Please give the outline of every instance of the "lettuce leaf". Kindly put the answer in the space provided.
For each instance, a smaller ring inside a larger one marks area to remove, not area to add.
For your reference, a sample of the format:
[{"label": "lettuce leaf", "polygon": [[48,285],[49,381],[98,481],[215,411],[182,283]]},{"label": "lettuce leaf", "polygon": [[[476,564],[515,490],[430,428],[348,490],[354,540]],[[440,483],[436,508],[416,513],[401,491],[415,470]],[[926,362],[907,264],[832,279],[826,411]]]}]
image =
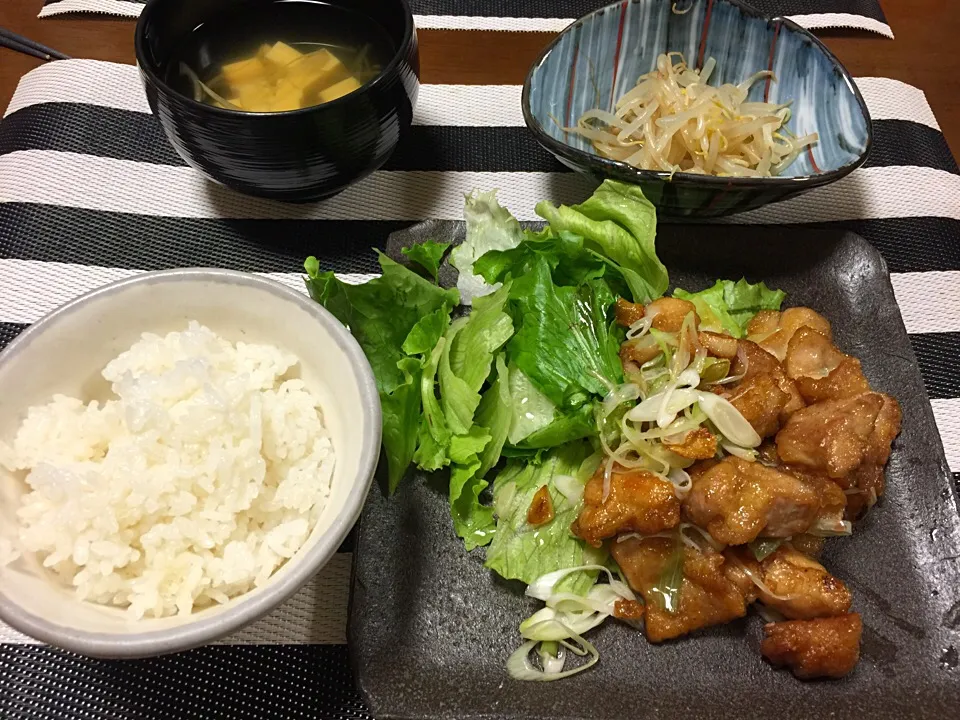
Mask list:
[{"label": "lettuce leaf", "polygon": [[373,369],[383,410],[383,445],[388,463],[388,486],[392,493],[413,459],[420,423],[422,373],[418,371],[423,356],[432,351],[431,342],[441,334],[449,321],[449,312],[459,301],[457,290],[444,290],[379,253],[382,276],[360,285],[343,284],[332,272],[321,272],[316,258],[308,258],[304,266],[307,273],[306,286],[312,298],[325,307],[349,329],[360,345]]},{"label": "lettuce leaf", "polygon": [[518,367],[554,405],[560,408],[576,408],[588,401],[592,395],[603,397],[610,386],[622,383],[622,370],[618,356],[619,342],[607,319],[607,312],[615,299],[607,284],[601,279],[591,280],[578,287],[556,286],[553,282],[548,261],[539,256],[531,264],[530,271],[521,277],[514,279],[510,288],[510,299],[517,331],[507,346],[510,361]]},{"label": "lettuce leaf", "polygon": [[427,240],[422,243],[418,243],[406,248],[401,248],[401,253],[421,267],[428,271],[434,282],[438,281],[439,268],[443,258],[450,244],[437,242],[433,240]]},{"label": "lettuce leaf", "polygon": [[557,207],[547,201],[542,201],[536,205],[536,212],[548,222],[553,233],[559,234],[565,231],[583,238],[585,246],[616,264],[630,289],[634,301],[645,303],[663,295],[668,285],[667,271],[656,255],[655,241],[656,233],[656,208],[647,200],[638,186],[606,179],[589,198],[579,205]]},{"label": "lettuce leaf", "polygon": [[497,356],[495,361],[496,379],[484,394],[476,414],[476,424],[487,429],[491,436],[491,440],[480,456],[481,465],[477,474],[482,477],[498,463],[509,432],[513,415],[512,411],[508,369],[502,353]]},{"label": "lettuce leaf", "polygon": [[416,323],[407,336],[401,348],[403,352],[409,355],[420,355],[425,356],[430,354],[450,324],[450,311],[445,305],[434,312],[424,316]]},{"label": "lettuce leaf", "polygon": [[423,418],[418,431],[418,446],[412,458],[420,468],[430,471],[438,470],[449,463],[448,451],[452,436],[440,403],[436,395],[436,379],[439,365],[449,338],[445,336],[440,338],[425,362],[421,376],[420,391],[421,404],[423,411]]},{"label": "lettuce leaf", "polygon": [[[505,578],[520,580],[528,584],[547,573],[564,568],[604,561],[604,555],[571,534],[570,525],[579,513],[580,504],[571,502],[555,487],[554,480],[559,475],[577,475],[584,460],[592,454],[589,443],[568,443],[546,454],[540,465],[512,460],[494,481],[494,503],[498,516],[497,530],[486,556],[485,566]],[[553,520],[534,529],[526,521],[527,512],[534,495],[543,485],[547,485],[555,513]],[[594,573],[581,572],[570,575],[563,583],[563,590],[584,594],[595,581]]]},{"label": "lettuce leaf", "polygon": [[477,298],[470,316],[454,321],[447,334],[447,343],[441,358],[439,376],[441,400],[448,425],[454,433],[466,433],[473,423],[473,418],[481,399],[480,391],[490,374],[495,353],[513,336],[513,325],[511,317],[505,310],[509,289],[506,285],[489,296]]},{"label": "lettuce leaf", "polygon": [[390,393],[380,392],[382,419],[382,443],[388,463],[388,487],[390,493],[394,492],[414,456],[417,444],[417,429],[420,419],[420,387],[421,365],[417,359],[408,357],[400,359],[398,366],[406,379]]},{"label": "lettuce leaf", "polygon": [[786,294],[780,290],[771,290],[763,282],[752,284],[742,279],[735,282],[731,280],[719,280],[711,287],[699,292],[691,293],[681,289],[674,290],[673,296],[678,298],[688,300],[694,304],[701,321],[701,329],[727,333],[738,338],[744,337],[750,320],[761,310],[779,310]]},{"label": "lettuce leaf", "polygon": [[360,285],[347,284],[336,278],[332,272],[320,272],[314,261],[305,263],[308,273],[306,284],[311,297],[332,312],[351,332],[358,341],[373,369],[380,390],[389,393],[406,380],[397,364],[405,355],[402,346],[410,332],[422,317],[445,307],[450,310],[460,302],[456,290],[444,290],[378,252],[382,275]]},{"label": "lettuce leaf", "polygon": [[489,285],[481,278],[474,274],[473,267],[475,261],[490,250],[503,250],[517,246],[524,237],[524,232],[518,221],[496,201],[496,190],[487,192],[473,192],[465,198],[464,216],[466,223],[466,236],[465,241],[451,251],[450,262],[459,271],[458,286],[464,304],[472,304],[473,299],[494,292],[498,287]]},{"label": "lettuce leaf", "polygon": [[530,380],[524,372],[515,366],[509,366],[509,399],[511,418],[508,440],[513,446],[533,433],[551,424],[557,414],[556,407]]},{"label": "lettuce leaf", "polygon": [[[489,484],[482,478],[498,461],[509,427],[509,405],[505,402],[506,366],[499,352],[513,333],[512,319],[505,310],[509,289],[508,285],[487,296],[477,298],[472,313],[453,322],[434,350],[430,360],[437,359],[440,399],[436,398],[433,384],[423,384],[425,416],[442,408],[442,419],[430,423],[430,428],[439,427],[447,434],[443,437],[434,436],[424,444],[426,450],[415,457],[419,464],[428,470],[447,463],[451,465],[450,502],[455,532],[463,539],[468,550],[489,543],[496,528],[492,509],[480,503],[479,495]],[[481,391],[491,374],[491,366],[496,366],[496,380],[482,396]],[[446,457],[441,457],[440,450],[446,448]],[[434,370],[432,362],[428,370]]]},{"label": "lettuce leaf", "polygon": [[479,495],[488,486],[488,482],[482,478],[480,471],[483,465],[481,454],[493,439],[486,429],[478,425],[474,425],[467,434],[452,437],[450,446],[451,472],[449,491],[449,498],[455,533],[464,540],[467,551],[489,543],[494,538],[496,527],[493,508],[480,504]]},{"label": "lettuce leaf", "polygon": [[474,270],[489,283],[498,283],[512,277],[521,277],[529,270],[538,257],[543,257],[548,263],[555,284],[565,286],[578,286],[591,279],[605,278],[614,294],[628,298],[633,297],[631,286],[632,271],[626,270],[609,258],[585,246],[584,238],[565,231],[556,234],[548,227],[538,233],[528,232],[526,238],[518,247],[503,251],[490,251],[475,262]]},{"label": "lettuce leaf", "polygon": [[553,448],[568,442],[597,435],[597,427],[595,419],[593,403],[587,403],[573,410],[565,411],[559,414],[548,424],[531,433],[521,440],[512,444],[514,448],[524,450],[536,450]]}]

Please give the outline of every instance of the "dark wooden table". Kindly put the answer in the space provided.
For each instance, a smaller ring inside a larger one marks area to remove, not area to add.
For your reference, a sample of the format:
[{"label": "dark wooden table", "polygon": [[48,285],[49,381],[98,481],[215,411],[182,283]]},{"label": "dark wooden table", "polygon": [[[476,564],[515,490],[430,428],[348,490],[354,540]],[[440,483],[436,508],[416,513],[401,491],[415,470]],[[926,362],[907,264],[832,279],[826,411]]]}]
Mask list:
[{"label": "dark wooden table", "polygon": [[[924,90],[955,156],[960,149],[960,3],[955,0],[882,0],[882,7],[897,39],[891,40],[865,32],[817,31],[854,76],[880,76],[898,79]],[[551,34],[421,30],[420,34],[423,83],[491,84],[522,84],[526,71],[538,52],[552,38]],[[40,0],[0,0],[0,25],[76,57],[133,63],[133,20],[72,16],[37,19]],[[0,110],[5,109],[20,77],[40,62],[0,48]]]}]

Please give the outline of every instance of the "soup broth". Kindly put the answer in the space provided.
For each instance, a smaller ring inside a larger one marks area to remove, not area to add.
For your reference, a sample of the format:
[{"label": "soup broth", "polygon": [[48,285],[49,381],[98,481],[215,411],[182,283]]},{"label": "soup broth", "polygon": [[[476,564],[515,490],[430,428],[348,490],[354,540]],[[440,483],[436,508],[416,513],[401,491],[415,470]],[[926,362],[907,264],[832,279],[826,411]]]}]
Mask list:
[{"label": "soup broth", "polygon": [[280,0],[273,3],[239,3],[229,16],[201,24],[185,39],[171,59],[167,71],[167,82],[174,88],[195,100],[219,107],[250,112],[280,112],[300,109],[335,100],[359,89],[375,78],[392,57],[394,48],[388,34],[377,22],[358,12],[310,0]]}]

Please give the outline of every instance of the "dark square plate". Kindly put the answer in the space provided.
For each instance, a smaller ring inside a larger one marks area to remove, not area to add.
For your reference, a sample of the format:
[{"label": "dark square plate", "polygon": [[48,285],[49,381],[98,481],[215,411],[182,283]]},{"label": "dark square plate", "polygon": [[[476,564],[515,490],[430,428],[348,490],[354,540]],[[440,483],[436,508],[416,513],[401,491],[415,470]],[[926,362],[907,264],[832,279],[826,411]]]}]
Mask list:
[{"label": "dark square plate", "polygon": [[[520,641],[516,625],[536,608],[517,583],[505,582],[483,568],[483,551],[466,553],[452,530],[446,496],[446,479],[409,478],[389,501],[375,485],[362,516],[356,553],[349,637],[358,687],[376,718],[551,718],[778,718],[939,718],[960,716],[960,670],[956,667],[960,640],[960,534],[957,506],[934,418],[892,290],[886,264],[875,249],[855,234],[812,232],[803,229],[690,225],[661,227],[657,246],[675,284],[691,290],[706,287],[718,277],[761,279],[788,292],[788,305],[809,305],[831,320],[839,347],[858,356],[873,386],[900,399],[904,424],[887,470],[888,493],[849,538],[831,540],[823,562],[850,586],[865,625],[860,664],[852,675],[840,681],[802,682],[762,661],[759,651],[762,621],[756,615],[661,645],[648,644],[641,633],[611,620],[589,635],[601,653],[600,663],[588,672],[554,683],[520,683],[507,678],[503,664]],[[462,223],[429,223],[391,237],[390,251],[427,237],[457,241],[463,234]]]}]

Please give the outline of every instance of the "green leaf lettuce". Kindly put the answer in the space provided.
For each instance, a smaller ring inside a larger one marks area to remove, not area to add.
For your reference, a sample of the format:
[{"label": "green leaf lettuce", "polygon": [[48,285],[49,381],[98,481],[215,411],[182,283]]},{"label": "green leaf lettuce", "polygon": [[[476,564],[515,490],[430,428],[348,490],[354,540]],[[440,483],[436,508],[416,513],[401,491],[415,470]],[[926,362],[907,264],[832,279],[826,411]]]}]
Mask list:
[{"label": "green leaf lettuce", "polygon": [[786,294],[780,290],[771,290],[763,282],[752,284],[742,279],[735,282],[731,280],[719,280],[711,287],[699,292],[691,293],[681,289],[674,290],[673,296],[678,298],[688,300],[694,304],[701,321],[700,327],[705,330],[728,333],[737,338],[743,337],[750,321],[760,310],[779,310]]},{"label": "green leaf lettuce", "polygon": [[312,298],[325,307],[349,329],[360,345],[373,369],[383,410],[383,444],[388,464],[388,481],[391,491],[395,488],[412,460],[417,440],[422,394],[419,387],[422,378],[418,368],[422,359],[413,355],[427,354],[430,343],[446,325],[450,310],[459,303],[456,290],[444,290],[380,253],[381,276],[361,285],[343,283],[331,272],[321,272],[315,257],[305,262],[307,288]]},{"label": "green leaf lettuce", "polygon": [[[528,584],[545,574],[560,569],[604,561],[604,555],[571,534],[570,525],[579,513],[580,503],[572,503],[556,488],[555,479],[562,475],[577,476],[583,461],[593,453],[588,443],[569,443],[546,454],[541,464],[512,461],[498,475],[494,483],[494,503],[498,516],[497,531],[487,552],[485,565],[505,578],[520,580]],[[551,522],[533,528],[527,521],[527,512],[536,492],[546,484],[555,514]],[[594,573],[573,573],[562,582],[563,589],[583,595],[595,581]]]}]

